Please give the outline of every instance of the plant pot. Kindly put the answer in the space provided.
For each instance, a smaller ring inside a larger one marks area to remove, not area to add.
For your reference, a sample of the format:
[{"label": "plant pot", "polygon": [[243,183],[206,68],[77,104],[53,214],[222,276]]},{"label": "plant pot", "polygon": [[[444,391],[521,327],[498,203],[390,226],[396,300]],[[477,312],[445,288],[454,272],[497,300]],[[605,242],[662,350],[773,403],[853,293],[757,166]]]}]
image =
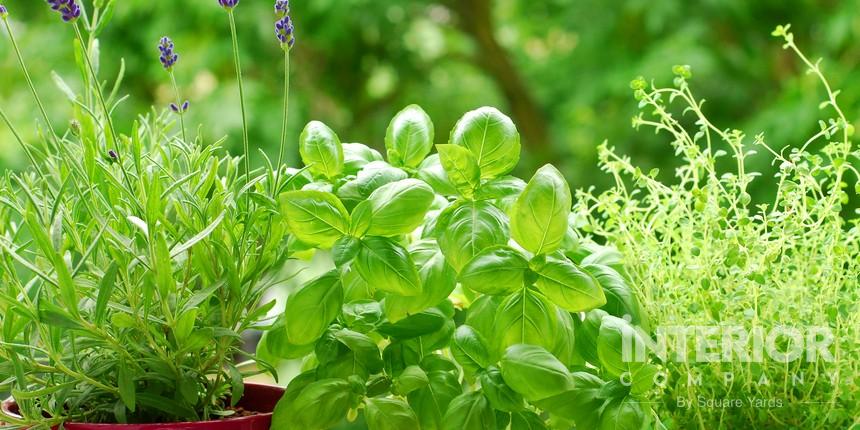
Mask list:
[{"label": "plant pot", "polygon": [[[283,388],[274,386],[250,383],[246,383],[244,396],[237,406],[249,411],[257,412],[255,415],[203,422],[166,423],[154,424],[87,424],[65,423],[64,430],[270,430],[272,414],[277,403],[285,392]],[[18,407],[12,398],[2,403],[2,411],[9,416],[18,416]]]}]

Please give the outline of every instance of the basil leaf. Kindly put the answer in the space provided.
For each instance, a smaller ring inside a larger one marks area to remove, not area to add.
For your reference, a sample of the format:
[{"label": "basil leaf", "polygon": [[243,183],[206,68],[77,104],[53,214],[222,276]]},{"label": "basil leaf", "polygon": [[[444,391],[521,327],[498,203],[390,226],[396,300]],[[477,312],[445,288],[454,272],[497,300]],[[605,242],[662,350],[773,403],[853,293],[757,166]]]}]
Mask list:
[{"label": "basil leaf", "polygon": [[447,178],[454,186],[461,195],[467,198],[472,198],[481,181],[480,170],[477,160],[467,148],[460,146],[448,144],[448,145],[436,145],[440,161],[446,173]]},{"label": "basil leaf", "polygon": [[385,139],[385,145],[390,162],[396,166],[417,167],[431,151],[434,139],[434,127],[430,118],[422,108],[416,105],[410,105],[399,112],[392,120],[387,129]]},{"label": "basil leaf", "polygon": [[451,346],[451,352],[456,361],[462,366],[467,375],[474,376],[491,365],[490,354],[486,341],[481,334],[471,327],[467,325],[462,325],[456,329]]},{"label": "basil leaf", "polygon": [[478,200],[492,200],[495,205],[506,212],[510,212],[514,204],[519,196],[526,187],[527,183],[521,179],[513,176],[506,176],[485,181],[476,192],[475,198]]},{"label": "basil leaf", "polygon": [[450,143],[466,147],[472,152],[477,160],[483,179],[494,178],[508,173],[518,164],[521,150],[520,136],[512,120],[493,107],[483,107],[467,113],[459,120],[451,134]]},{"label": "basil leaf", "polygon": [[[481,296],[470,305],[466,318],[465,324],[471,326],[477,331],[486,339],[492,339],[494,335],[495,319],[497,313],[501,305],[503,298],[496,296]],[[496,357],[495,349],[493,350],[491,356]]]},{"label": "basil leaf", "polygon": [[538,415],[533,412],[524,411],[526,412],[521,412],[512,414],[511,417],[510,430],[545,430],[548,428],[542,419]]},{"label": "basil leaf", "polygon": [[510,347],[506,350],[500,364],[503,378],[507,385],[530,401],[537,401],[557,395],[574,388],[573,379],[564,364],[542,347],[534,345],[518,344]]},{"label": "basil leaf", "polygon": [[444,416],[442,430],[484,430],[496,428],[496,417],[495,412],[484,395],[479,392],[463,393],[451,401]]},{"label": "basil leaf", "polygon": [[408,404],[399,399],[377,398],[367,398],[365,401],[366,422],[369,430],[420,430],[420,426],[417,417]]},{"label": "basil leaf", "polygon": [[572,205],[572,199],[569,187],[562,174],[553,165],[545,165],[534,175],[515,203],[511,212],[511,233],[514,240],[529,251],[535,254],[550,254],[559,248],[563,241],[568,228],[568,218]]},{"label": "basil leaf", "polygon": [[351,236],[343,236],[334,243],[331,252],[333,261],[336,267],[343,267],[348,265],[357,255],[361,247],[361,243],[359,239]]},{"label": "basil leaf", "polygon": [[343,173],[346,175],[355,175],[368,164],[377,161],[383,161],[383,157],[378,151],[363,144],[357,143],[343,143],[342,147],[344,155],[344,166]]},{"label": "basil leaf", "polygon": [[396,322],[410,315],[421,311],[438,304],[447,298],[456,286],[456,274],[448,264],[435,241],[426,239],[415,243],[410,247],[409,251],[417,267],[423,289],[421,295],[409,297],[392,294],[387,295],[383,301],[385,313],[390,322]]},{"label": "basil leaf", "polygon": [[574,388],[557,395],[535,402],[535,406],[554,415],[575,421],[578,428],[597,428],[600,418],[600,409],[605,401],[600,395],[600,390],[604,383],[599,377],[586,372],[576,372],[571,375]]},{"label": "basil leaf", "polygon": [[610,402],[601,413],[599,428],[601,430],[640,430],[650,428],[650,416],[644,412],[639,403],[634,399],[630,397],[626,397],[622,399]]},{"label": "basil leaf", "polygon": [[443,327],[448,318],[438,309],[432,308],[408,317],[396,323],[385,323],[378,328],[379,334],[401,340],[414,338],[432,333]]},{"label": "basil leaf", "polygon": [[557,305],[570,312],[579,312],[597,308],[606,304],[606,298],[602,289],[593,276],[581,270],[573,263],[565,259],[548,258],[545,262],[538,263],[534,269],[538,276],[535,284],[539,290]]},{"label": "basil leaf", "polygon": [[600,264],[589,264],[581,267],[593,276],[602,288],[606,297],[606,304],[600,307],[611,315],[622,318],[629,317],[632,324],[640,326],[648,332],[650,324],[647,317],[633,291],[628,285],[623,276],[611,267]]},{"label": "basil leaf", "polygon": [[439,238],[439,245],[450,265],[459,273],[466,264],[476,255],[488,247],[507,244],[509,235],[508,219],[505,214],[488,202],[468,202],[457,207],[451,211],[447,218],[447,225],[445,225]]},{"label": "basil leaf", "polygon": [[408,252],[399,244],[391,239],[382,237],[367,237],[361,243],[362,247],[352,265],[364,280],[378,290],[404,296],[415,296],[421,294],[422,288],[419,276],[414,263]]},{"label": "basil leaf", "polygon": [[509,412],[518,412],[525,409],[525,403],[523,397],[508,386],[504,380],[500,369],[495,366],[491,366],[480,373],[479,380],[481,384],[481,389],[494,409]]},{"label": "basil leaf", "polygon": [[443,419],[451,401],[462,393],[461,385],[455,374],[445,371],[428,371],[427,376],[429,381],[428,385],[410,393],[408,397],[409,404],[417,414],[422,430],[441,430],[445,425]]},{"label": "basil leaf", "polygon": [[303,163],[308,166],[311,173],[324,176],[331,179],[341,174],[344,167],[344,154],[342,145],[337,135],[326,125],[318,121],[312,121],[306,125],[300,136],[299,150]]},{"label": "basil leaf", "polygon": [[575,335],[575,327],[574,318],[578,318],[578,315],[574,315],[560,308],[556,308],[557,316],[558,328],[554,346],[549,350],[561,361],[568,367],[577,366],[581,366],[585,364],[583,359],[576,350]]},{"label": "basil leaf", "polygon": [[449,179],[441,162],[439,154],[432,154],[423,161],[418,168],[417,177],[426,182],[439,194],[447,196],[453,196],[458,194],[458,191]]},{"label": "basil leaf", "polygon": [[504,351],[508,346],[525,343],[539,345],[549,350],[554,346],[557,328],[556,315],[556,307],[550,303],[541,295],[528,289],[523,289],[522,291],[512,295],[503,301],[495,316],[494,325],[494,342],[497,351]]},{"label": "basil leaf", "polygon": [[366,210],[370,211],[371,223],[367,234],[377,236],[393,236],[410,233],[420,226],[434,201],[435,194],[429,185],[417,179],[406,179],[386,184],[372,192],[366,202],[358,205],[355,212]]},{"label": "basil leaf", "polygon": [[576,340],[576,348],[586,361],[598,367],[600,362],[597,352],[597,345],[599,332],[603,317],[609,315],[601,309],[595,309],[588,312],[585,318],[581,324],[577,329]]},{"label": "basil leaf", "polygon": [[416,365],[412,365],[405,368],[401,374],[395,378],[394,383],[395,393],[399,395],[406,395],[429,384],[429,380],[427,375],[421,367]]},{"label": "basil leaf", "polygon": [[348,233],[350,221],[348,212],[335,195],[326,192],[306,190],[282,193],[280,197],[282,210],[291,233],[299,240],[309,245],[322,248],[331,248],[337,240]]},{"label": "basil leaf", "polygon": [[272,422],[272,428],[288,430],[297,429],[323,429],[333,427],[345,418],[352,404],[353,398],[350,383],[341,379],[324,379],[311,383],[304,387],[292,402],[285,404],[286,396],[279,403],[273,415]]},{"label": "basil leaf", "polygon": [[293,345],[306,345],[317,340],[340,313],[343,302],[343,291],[338,271],[331,271],[310,282],[292,294],[288,297],[284,314],[288,339]]},{"label": "basil leaf", "polygon": [[377,373],[382,370],[383,364],[378,345],[367,335],[347,329],[340,329],[332,332],[332,337],[348,348],[353,354],[353,358],[355,362],[362,363],[370,373]]},{"label": "basil leaf", "polygon": [[641,335],[625,320],[612,316],[604,316],[601,322],[597,344],[597,351],[600,362],[610,376],[619,377],[628,371],[632,375],[645,365],[646,355],[646,344]]},{"label": "basil leaf", "polygon": [[496,246],[484,250],[470,260],[462,269],[459,276],[459,281],[464,287],[483,294],[494,295],[506,295],[514,293],[524,287],[524,278],[529,266],[528,262],[518,251],[506,246]]},{"label": "basil leaf", "polygon": [[368,164],[358,172],[357,177],[345,183],[338,189],[336,194],[343,202],[347,209],[352,209],[359,203],[365,200],[370,196],[372,192],[384,185],[408,178],[408,174],[399,168],[393,167],[382,161],[375,161]]}]

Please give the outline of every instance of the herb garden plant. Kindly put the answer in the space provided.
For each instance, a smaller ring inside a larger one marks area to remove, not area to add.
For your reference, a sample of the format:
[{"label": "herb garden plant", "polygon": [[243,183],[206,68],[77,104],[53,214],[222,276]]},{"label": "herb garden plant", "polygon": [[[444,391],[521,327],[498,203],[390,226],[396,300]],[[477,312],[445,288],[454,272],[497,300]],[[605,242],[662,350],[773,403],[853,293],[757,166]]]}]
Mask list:
[{"label": "herb garden plant", "polygon": [[[81,423],[159,423],[207,421],[200,427],[232,429],[229,418],[270,411],[272,406],[242,404],[249,392],[243,378],[258,373],[276,373],[269,360],[304,358],[303,372],[291,382],[273,415],[272,429],[326,428],[357,419],[371,429],[602,428],[644,428],[657,419],[645,402],[656,368],[644,355],[633,361],[623,354],[625,340],[643,350],[648,322],[613,251],[581,243],[571,216],[572,194],[560,171],[545,165],[527,182],[509,175],[520,159],[520,136],[511,120],[492,107],[467,113],[435,155],[433,122],[414,105],[396,115],[385,135],[386,158],[363,144],[342,144],[336,134],[320,122],[310,122],[300,137],[299,150],[306,167],[292,170],[281,165],[287,141],[283,138],[277,162],[252,171],[247,127],[243,127],[243,156],[233,158],[186,127],[185,116],[190,109],[172,72],[180,59],[170,38],[160,39],[158,52],[177,99],[165,109],[140,116],[130,130],[115,129],[112,113],[124,98],[119,95],[122,73],[108,86],[99,76],[98,38],[118,3],[96,0],[89,11],[77,0],[51,0],[47,2],[69,25],[82,91],[55,77],[73,112],[67,130],[50,123],[3,6],[0,13],[41,117],[39,143],[26,142],[1,110],[0,115],[32,162],[31,171],[4,174],[0,191],[0,390],[12,392],[15,403],[5,403],[1,419],[12,428],[90,428]],[[330,256],[331,270],[290,294],[283,314],[273,321],[265,319],[275,302],[262,303],[265,290],[277,283],[284,261],[315,254]],[[276,34],[285,54],[284,131],[288,109],[290,49],[295,41],[287,1],[276,1]],[[240,0],[219,0],[231,32],[239,87],[239,111],[245,125],[246,112],[234,14]],[[256,356],[240,349],[243,332],[253,329],[266,331]],[[270,423],[252,416],[254,430]]]}]

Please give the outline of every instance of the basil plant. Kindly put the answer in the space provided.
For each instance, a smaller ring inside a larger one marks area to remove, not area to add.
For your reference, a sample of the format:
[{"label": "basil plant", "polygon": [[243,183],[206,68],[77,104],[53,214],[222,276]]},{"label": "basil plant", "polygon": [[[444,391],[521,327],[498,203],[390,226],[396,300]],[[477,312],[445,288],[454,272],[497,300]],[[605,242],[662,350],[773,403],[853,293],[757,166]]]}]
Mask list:
[{"label": "basil plant", "polygon": [[571,192],[562,174],[550,164],[540,168],[528,182],[510,175],[520,159],[520,137],[511,119],[492,107],[468,112],[452,130],[448,144],[434,146],[434,127],[428,115],[418,106],[409,106],[395,116],[385,135],[386,158],[363,144],[342,143],[332,130],[320,122],[309,123],[300,137],[300,152],[306,169],[294,173],[291,189],[280,195],[281,215],[289,233],[291,251],[329,254],[332,269],[289,295],[284,312],[260,343],[260,356],[287,359],[304,358],[303,372],[290,383],[275,413],[273,429],[325,429],[347,420],[363,420],[369,429],[489,429],[592,428],[637,429],[650,427],[652,411],[640,402],[651,390],[656,367],[645,361],[624,359],[622,342],[632,340],[637,348],[645,348],[647,321],[612,250],[582,240],[575,229]]}]

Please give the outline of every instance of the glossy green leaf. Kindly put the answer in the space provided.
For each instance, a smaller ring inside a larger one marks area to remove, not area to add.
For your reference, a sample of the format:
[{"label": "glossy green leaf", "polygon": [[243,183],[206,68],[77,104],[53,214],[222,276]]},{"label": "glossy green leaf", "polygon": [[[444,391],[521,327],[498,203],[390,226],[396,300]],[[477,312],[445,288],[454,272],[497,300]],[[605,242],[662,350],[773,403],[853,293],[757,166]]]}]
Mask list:
[{"label": "glossy green leaf", "polygon": [[369,430],[420,430],[420,426],[417,417],[407,403],[399,399],[387,398],[367,398],[365,401],[366,422]]},{"label": "glossy green leaf", "polygon": [[436,193],[447,196],[453,196],[458,194],[458,190],[450,181],[441,162],[439,154],[432,154],[425,159],[418,168],[417,177],[426,182],[434,189]]},{"label": "glossy green leaf", "polygon": [[512,120],[493,107],[483,107],[467,113],[459,120],[451,134],[450,143],[468,148],[474,155],[478,162],[482,178],[494,178],[508,173],[518,164],[521,150],[520,136]]},{"label": "glossy green leaf", "polygon": [[376,190],[382,186],[387,184],[408,178],[408,174],[400,168],[393,167],[382,161],[375,161],[369,163],[360,170],[355,178],[347,182],[338,188],[336,194],[348,209],[352,209],[359,203],[365,200]]},{"label": "glossy green leaf", "polygon": [[558,249],[561,245],[568,228],[568,218],[572,205],[572,199],[569,187],[563,175],[553,165],[545,165],[534,175],[515,203],[511,212],[511,233],[514,240],[529,251],[535,254],[548,254]]},{"label": "glossy green leaf", "polygon": [[525,409],[525,403],[522,396],[507,385],[499,368],[495,366],[491,366],[480,373],[479,378],[481,389],[494,409],[507,412],[517,412]]},{"label": "glossy green leaf", "polygon": [[494,342],[497,351],[503,351],[512,345],[524,343],[538,345],[551,350],[555,344],[557,327],[556,316],[556,307],[548,301],[539,293],[526,288],[514,294],[505,299],[497,310],[494,321]]},{"label": "glossy green leaf", "polygon": [[350,220],[347,210],[336,196],[330,193],[318,191],[304,190],[283,193],[280,197],[284,218],[294,236],[306,244],[323,248],[331,248],[337,240],[347,234],[349,230]]},{"label": "glossy green leaf", "polygon": [[135,413],[136,407],[136,387],[134,379],[134,375],[129,368],[129,363],[122,363],[118,368],[117,382],[120,398],[128,410]]},{"label": "glossy green leaf", "polygon": [[516,250],[507,246],[495,246],[483,250],[469,261],[462,269],[459,275],[459,281],[463,286],[479,293],[491,295],[508,295],[524,288],[524,278],[529,266],[528,261]]},{"label": "glossy green leaf", "polygon": [[326,429],[332,427],[344,419],[352,404],[353,396],[350,383],[340,379],[324,379],[310,383],[304,387],[291,403],[283,404],[286,397],[278,404],[272,419],[272,428],[287,430]]},{"label": "glossy green leaf", "polygon": [[429,380],[427,374],[420,366],[413,365],[405,368],[394,380],[394,392],[399,395],[404,396],[416,390],[424,387],[429,384]]},{"label": "glossy green leaf", "polygon": [[534,345],[518,344],[510,347],[506,350],[500,364],[503,378],[507,385],[530,401],[537,401],[554,396],[574,388],[572,377],[563,363],[542,347]]},{"label": "glossy green leaf", "polygon": [[368,237],[362,240],[362,246],[353,264],[354,268],[366,282],[378,290],[404,296],[418,296],[422,291],[420,277],[413,261],[407,250],[392,239],[381,237]]},{"label": "glossy green leaf", "polygon": [[484,430],[496,428],[496,417],[495,412],[484,395],[479,392],[463,393],[451,401],[444,416],[442,430]]},{"label": "glossy green leaf", "polygon": [[448,144],[446,145],[436,145],[440,161],[446,173],[447,179],[457,190],[461,195],[467,198],[472,198],[481,181],[480,170],[477,159],[466,147]]},{"label": "glossy green leaf", "polygon": [[534,270],[538,275],[535,284],[539,290],[556,305],[570,312],[580,312],[597,308],[607,303],[603,290],[594,277],[582,270],[573,263],[565,259],[550,258],[537,264]]},{"label": "glossy green leaf", "polygon": [[408,397],[408,401],[418,417],[422,430],[438,430],[443,429],[444,425],[443,419],[451,401],[462,393],[461,385],[455,374],[447,371],[434,370],[427,372],[429,383],[424,387],[410,393]]},{"label": "glossy green leaf", "polygon": [[106,271],[99,284],[99,288],[97,297],[94,317],[96,325],[102,325],[107,314],[107,309],[110,298],[116,284],[116,276],[118,269],[117,263],[112,263]]},{"label": "glossy green leaf", "polygon": [[510,430],[544,430],[548,429],[546,423],[536,414],[533,412],[525,411],[512,414],[511,417]]},{"label": "glossy green leaf", "polygon": [[387,129],[385,139],[385,145],[390,162],[396,166],[417,167],[431,151],[435,135],[433,123],[430,118],[422,108],[416,105],[410,105],[399,112],[392,120]]},{"label": "glossy green leaf", "polygon": [[507,216],[488,202],[468,202],[453,209],[450,214],[439,238],[439,245],[450,265],[459,273],[470,260],[485,249],[494,246],[507,244],[509,237],[509,229]]},{"label": "glossy green leaf", "polygon": [[606,370],[608,374],[614,377],[619,377],[625,374],[632,375],[638,371],[646,364],[647,356],[647,350],[645,342],[641,335],[625,320],[612,316],[606,316],[602,318],[597,344],[597,351],[600,362]]},{"label": "glossy green leaf", "polygon": [[448,264],[435,241],[426,239],[417,242],[410,246],[409,251],[418,269],[419,275],[423,288],[421,295],[411,297],[392,294],[387,295],[383,303],[385,314],[390,322],[396,322],[408,316],[419,312],[438,304],[449,296],[456,286],[456,274]]},{"label": "glossy green leaf", "polygon": [[609,315],[601,309],[595,309],[587,312],[585,318],[579,326],[576,335],[576,348],[586,361],[596,366],[600,363],[597,353],[597,344],[599,332],[603,317]]},{"label": "glossy green leaf", "polygon": [[650,417],[636,400],[630,397],[626,397],[622,399],[610,402],[605,408],[601,414],[599,426],[599,430],[642,430],[650,427]]},{"label": "glossy green leaf", "polygon": [[591,274],[602,288],[606,297],[606,303],[600,308],[612,315],[621,318],[627,317],[632,324],[640,326],[647,331],[649,327],[648,319],[637,298],[634,292],[627,283],[623,276],[614,269],[608,266],[600,264],[588,264],[582,266],[582,269]]},{"label": "glossy green leaf", "polygon": [[482,370],[488,368],[492,363],[489,357],[491,357],[487,342],[482,335],[473,328],[467,325],[462,325],[456,329],[451,346],[451,353],[456,360],[463,368],[467,375],[475,376]]},{"label": "glossy green leaf", "polygon": [[599,377],[586,372],[573,372],[571,376],[573,383],[573,388],[557,395],[535,402],[537,407],[552,414],[575,421],[578,427],[589,429],[596,428],[600,419],[600,409],[605,400],[600,395],[600,390],[604,383]]},{"label": "glossy green leaf", "polygon": [[353,354],[353,360],[362,363],[369,372],[374,373],[381,371],[383,364],[378,345],[368,335],[347,329],[340,329],[332,332],[333,338],[348,348]]},{"label": "glossy green leaf", "polygon": [[344,166],[343,173],[346,175],[355,175],[367,165],[376,161],[383,161],[383,157],[378,151],[363,144],[357,143],[343,143],[342,147],[344,154]]},{"label": "glossy green leaf", "polygon": [[365,203],[359,204],[355,211],[368,210],[370,214],[371,223],[367,234],[378,236],[393,236],[411,233],[422,223],[427,212],[433,203],[435,195],[431,187],[419,179],[405,179],[399,181],[386,184],[372,192]]},{"label": "glossy green leaf", "polygon": [[309,167],[311,172],[316,175],[321,175],[331,179],[341,174],[344,167],[344,152],[338,136],[326,125],[318,121],[312,121],[305,127],[300,136],[299,150],[303,163]]},{"label": "glossy green leaf", "polygon": [[315,279],[291,294],[287,301],[284,315],[289,342],[296,345],[303,345],[311,343],[318,339],[323,334],[330,324],[340,313],[343,302],[343,290],[338,272],[331,271]]},{"label": "glossy green leaf", "polygon": [[380,334],[401,340],[414,338],[432,333],[442,328],[447,318],[439,309],[431,308],[406,318],[395,323],[386,323],[381,325],[378,330]]}]

